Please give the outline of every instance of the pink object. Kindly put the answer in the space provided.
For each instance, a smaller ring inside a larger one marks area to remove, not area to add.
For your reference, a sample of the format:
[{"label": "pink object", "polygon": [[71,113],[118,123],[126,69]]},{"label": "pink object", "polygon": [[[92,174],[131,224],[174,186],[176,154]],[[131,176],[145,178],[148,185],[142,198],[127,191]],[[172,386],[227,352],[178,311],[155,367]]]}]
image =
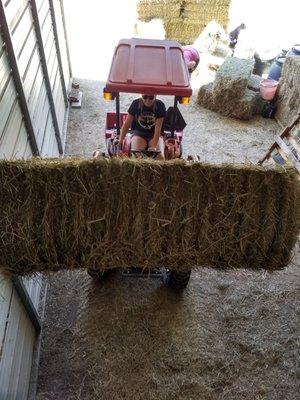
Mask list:
[{"label": "pink object", "polygon": [[265,100],[272,100],[275,96],[278,84],[278,81],[277,81],[270,79],[265,79],[261,81],[260,86],[260,93],[261,97]]},{"label": "pink object", "polygon": [[192,61],[193,61],[197,62],[200,58],[198,51],[193,47],[191,46],[183,46],[182,48],[184,56],[185,59],[187,64]]}]

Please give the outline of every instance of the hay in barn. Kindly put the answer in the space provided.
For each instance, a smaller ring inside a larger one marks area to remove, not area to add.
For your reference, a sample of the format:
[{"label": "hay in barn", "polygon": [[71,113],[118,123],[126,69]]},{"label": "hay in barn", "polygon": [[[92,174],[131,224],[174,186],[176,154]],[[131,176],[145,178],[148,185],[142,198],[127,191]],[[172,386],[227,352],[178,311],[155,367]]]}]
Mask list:
[{"label": "hay in barn", "polygon": [[183,44],[189,44],[194,42],[202,31],[210,21],[215,20],[224,28],[228,25],[228,20],[229,0],[170,0],[141,0],[137,6],[138,18],[143,21],[147,22],[155,18],[160,18],[164,20],[164,27],[166,31],[166,39],[176,40]]},{"label": "hay in barn", "polygon": [[281,169],[271,170],[255,166],[209,165],[199,163],[189,164],[181,160],[170,162],[110,159],[76,159],[54,160],[0,161],[0,272],[11,272],[23,275],[37,271],[43,271],[95,267],[105,269],[120,267],[140,266],[144,268],[157,267],[167,267],[182,271],[202,265],[220,268],[246,268],[274,270],[288,265],[298,231],[299,211],[299,184],[293,172]]},{"label": "hay in barn", "polygon": [[225,101],[234,102],[243,96],[247,87],[249,79],[250,79],[254,64],[254,60],[241,59],[234,57],[228,57],[220,67],[217,71],[213,86],[215,98],[226,95]]},{"label": "hay in barn", "polygon": [[295,120],[297,116],[300,111],[300,56],[296,56],[292,57],[287,57],[283,67],[283,69],[279,84],[278,92],[277,109],[276,118],[284,125],[289,125]]},{"label": "hay in barn", "polygon": [[204,85],[199,89],[198,94],[197,100],[199,105],[226,116],[233,117],[238,119],[247,120],[251,119],[254,115],[260,113],[264,104],[261,98],[259,93],[252,90],[246,89],[243,94],[241,98],[235,98],[233,92],[227,91],[223,91],[225,93],[216,95],[214,89],[213,82],[208,84]]}]

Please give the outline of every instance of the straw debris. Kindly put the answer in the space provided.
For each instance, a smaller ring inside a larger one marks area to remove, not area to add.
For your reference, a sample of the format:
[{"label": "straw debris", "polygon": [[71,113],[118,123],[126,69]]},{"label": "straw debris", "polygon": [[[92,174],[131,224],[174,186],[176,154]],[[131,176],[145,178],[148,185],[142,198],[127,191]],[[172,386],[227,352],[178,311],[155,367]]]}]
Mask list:
[{"label": "straw debris", "polygon": [[197,163],[189,164],[181,160],[164,163],[150,160],[104,159],[87,160],[73,159],[56,160],[0,161],[0,222],[0,272],[9,272],[24,275],[32,272],[93,267],[104,269],[119,267],[139,266],[145,268],[166,267],[182,271],[202,265],[220,268],[278,269],[287,265],[297,236],[299,216],[299,184],[293,172],[281,169],[271,170],[255,166],[210,165]]}]

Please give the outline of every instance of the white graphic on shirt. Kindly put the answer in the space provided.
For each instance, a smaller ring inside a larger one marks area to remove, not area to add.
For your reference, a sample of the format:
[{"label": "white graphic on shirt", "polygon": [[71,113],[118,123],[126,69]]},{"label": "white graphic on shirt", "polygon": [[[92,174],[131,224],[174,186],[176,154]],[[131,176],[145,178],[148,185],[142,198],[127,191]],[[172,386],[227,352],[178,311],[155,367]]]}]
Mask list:
[{"label": "white graphic on shirt", "polygon": [[149,111],[144,111],[140,116],[139,114],[137,121],[140,126],[145,129],[151,129],[155,124],[155,115],[153,112]]}]

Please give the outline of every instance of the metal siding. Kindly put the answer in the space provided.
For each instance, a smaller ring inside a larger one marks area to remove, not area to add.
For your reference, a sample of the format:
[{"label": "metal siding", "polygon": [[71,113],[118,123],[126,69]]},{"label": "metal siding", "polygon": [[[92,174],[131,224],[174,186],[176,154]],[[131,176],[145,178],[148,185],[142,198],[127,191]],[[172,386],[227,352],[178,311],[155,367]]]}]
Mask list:
[{"label": "metal siding", "polygon": [[30,32],[29,36],[26,36],[23,44],[22,45],[18,54],[18,62],[20,73],[22,77],[25,75],[26,69],[36,46],[36,39],[35,34],[33,30],[30,30]]},{"label": "metal siding", "polygon": [[26,342],[26,346],[24,346],[22,355],[21,372],[23,373],[19,375],[18,389],[20,387],[20,392],[19,396],[16,400],[22,399],[27,400],[28,396],[29,387],[30,381],[30,376],[32,364],[33,353],[32,349],[34,348],[34,344],[36,339],[36,333],[33,326],[32,326],[31,322],[28,317],[27,322],[26,336],[25,338]]},{"label": "metal siding", "polygon": [[[6,8],[7,15],[9,24],[14,30],[12,37],[15,50],[17,53],[20,72],[24,83],[24,90],[28,103],[29,111],[32,119],[39,150],[43,147],[43,154],[49,155],[52,149],[57,156],[56,146],[50,139],[49,135],[55,135],[52,124],[48,119],[53,117],[48,115],[50,105],[44,88],[45,84],[42,74],[40,60],[35,31],[33,28],[33,22],[31,12],[25,0],[13,0]],[[62,136],[64,128],[66,109],[65,105],[61,100],[62,87],[60,81],[60,75],[54,39],[54,35],[48,0],[37,2],[40,23],[52,90],[60,133]],[[55,10],[58,15],[56,19],[60,43],[64,54],[66,51],[60,6],[59,2],[54,2]],[[66,55],[61,54],[65,69],[66,71]],[[51,143],[51,149],[45,149],[45,143]],[[63,75],[68,75],[65,71]],[[45,138],[40,135],[46,135]],[[45,128],[46,118],[47,123]]]},{"label": "metal siding", "polygon": [[4,338],[7,325],[7,321],[9,313],[10,305],[12,297],[13,290],[12,283],[8,278],[3,276],[4,275],[0,275],[0,363],[1,361],[1,355],[3,354],[3,350]]},{"label": "metal siding", "polygon": [[15,52],[18,57],[20,51],[21,51],[22,47],[33,27],[32,22],[32,18],[29,6],[25,12],[18,26],[15,31],[12,35],[15,47]]},{"label": "metal siding", "polygon": [[[1,356],[0,361],[0,396],[1,400],[26,400],[29,387],[29,379],[32,361],[32,351],[36,334],[29,318],[15,290],[13,290],[10,304]],[[9,283],[6,284],[10,287]]]},{"label": "metal siding", "polygon": [[26,98],[28,103],[32,87],[38,70],[40,66],[40,60],[37,45],[33,53],[30,61],[28,65],[27,66],[25,73],[23,77],[23,85]]},{"label": "metal siding", "polygon": [[42,284],[42,275],[38,273],[35,277],[31,278],[23,278],[22,280],[30,298],[36,310],[38,311],[39,299],[40,292]]},{"label": "metal siding", "polygon": [[9,26],[11,30],[15,28],[14,27],[24,11],[27,6],[28,8],[28,1],[26,0],[11,0],[7,5],[5,9],[6,18]]},{"label": "metal siding", "polygon": [[43,1],[40,7],[39,6],[37,1],[37,6],[39,15],[40,23],[42,24],[44,21],[47,15],[49,15],[50,12],[49,7],[49,2],[50,1],[47,0]]},{"label": "metal siding", "polygon": [[47,117],[45,131],[44,138],[41,150],[41,154],[44,158],[45,157],[49,156],[49,147],[51,140],[52,128],[51,119],[50,112],[49,110]]},{"label": "metal siding", "polygon": [[53,140],[53,143],[50,149],[50,157],[54,156],[55,157],[59,157],[59,152],[58,145],[56,140]]},{"label": "metal siding", "polygon": [[20,313],[20,317],[16,341],[16,346],[14,347],[14,351],[12,356],[13,360],[12,366],[10,372],[7,397],[10,400],[16,400],[21,399],[20,394],[21,388],[19,385],[19,378],[21,370],[22,357],[24,349],[28,344],[25,338],[27,329],[26,328],[26,323],[27,317],[26,313],[21,307]]},{"label": "metal siding", "polygon": [[[21,127],[16,144],[13,152],[12,159],[19,159],[23,158],[25,151],[27,146],[28,138],[24,122],[22,122]],[[32,152],[31,150],[31,154],[32,156]]]},{"label": "metal siding", "polygon": [[58,0],[54,1],[54,8],[56,16],[57,28],[59,41],[60,45],[62,64],[64,76],[65,81],[67,86],[70,79],[70,74],[68,60],[67,55],[67,51],[63,26],[63,20],[61,10],[60,2],[61,1]]},{"label": "metal siding", "polygon": [[30,144],[28,138],[27,140],[27,144],[26,142],[25,150],[23,154],[23,158],[26,159],[31,158],[33,155]]},{"label": "metal siding", "polygon": [[3,345],[2,353],[0,361],[0,398],[4,400],[9,399],[9,383],[14,363],[14,353],[15,349],[18,345],[17,339],[18,335],[19,325],[21,317],[22,311],[24,312],[22,305],[15,291],[13,291],[13,294],[9,312],[9,317],[7,323],[7,327]]},{"label": "metal siding", "polygon": [[16,97],[16,94],[13,81],[10,79],[7,86],[4,91],[2,99],[0,101],[0,138],[2,138],[4,129],[6,125],[7,120],[9,117],[14,101]]},{"label": "metal siding", "polygon": [[39,107],[35,110],[35,112],[33,116],[33,122],[37,128],[36,135],[38,144],[40,149],[42,146],[43,138],[45,127],[45,122],[49,108],[49,107],[46,90],[45,85],[42,85],[41,88],[39,95],[38,100]]},{"label": "metal siding", "polygon": [[9,159],[12,157],[15,146],[18,139],[19,134],[22,122],[22,115],[18,105],[17,99],[16,99],[9,118],[7,122],[7,126],[4,131],[2,135],[2,139],[0,141],[0,159]]}]

